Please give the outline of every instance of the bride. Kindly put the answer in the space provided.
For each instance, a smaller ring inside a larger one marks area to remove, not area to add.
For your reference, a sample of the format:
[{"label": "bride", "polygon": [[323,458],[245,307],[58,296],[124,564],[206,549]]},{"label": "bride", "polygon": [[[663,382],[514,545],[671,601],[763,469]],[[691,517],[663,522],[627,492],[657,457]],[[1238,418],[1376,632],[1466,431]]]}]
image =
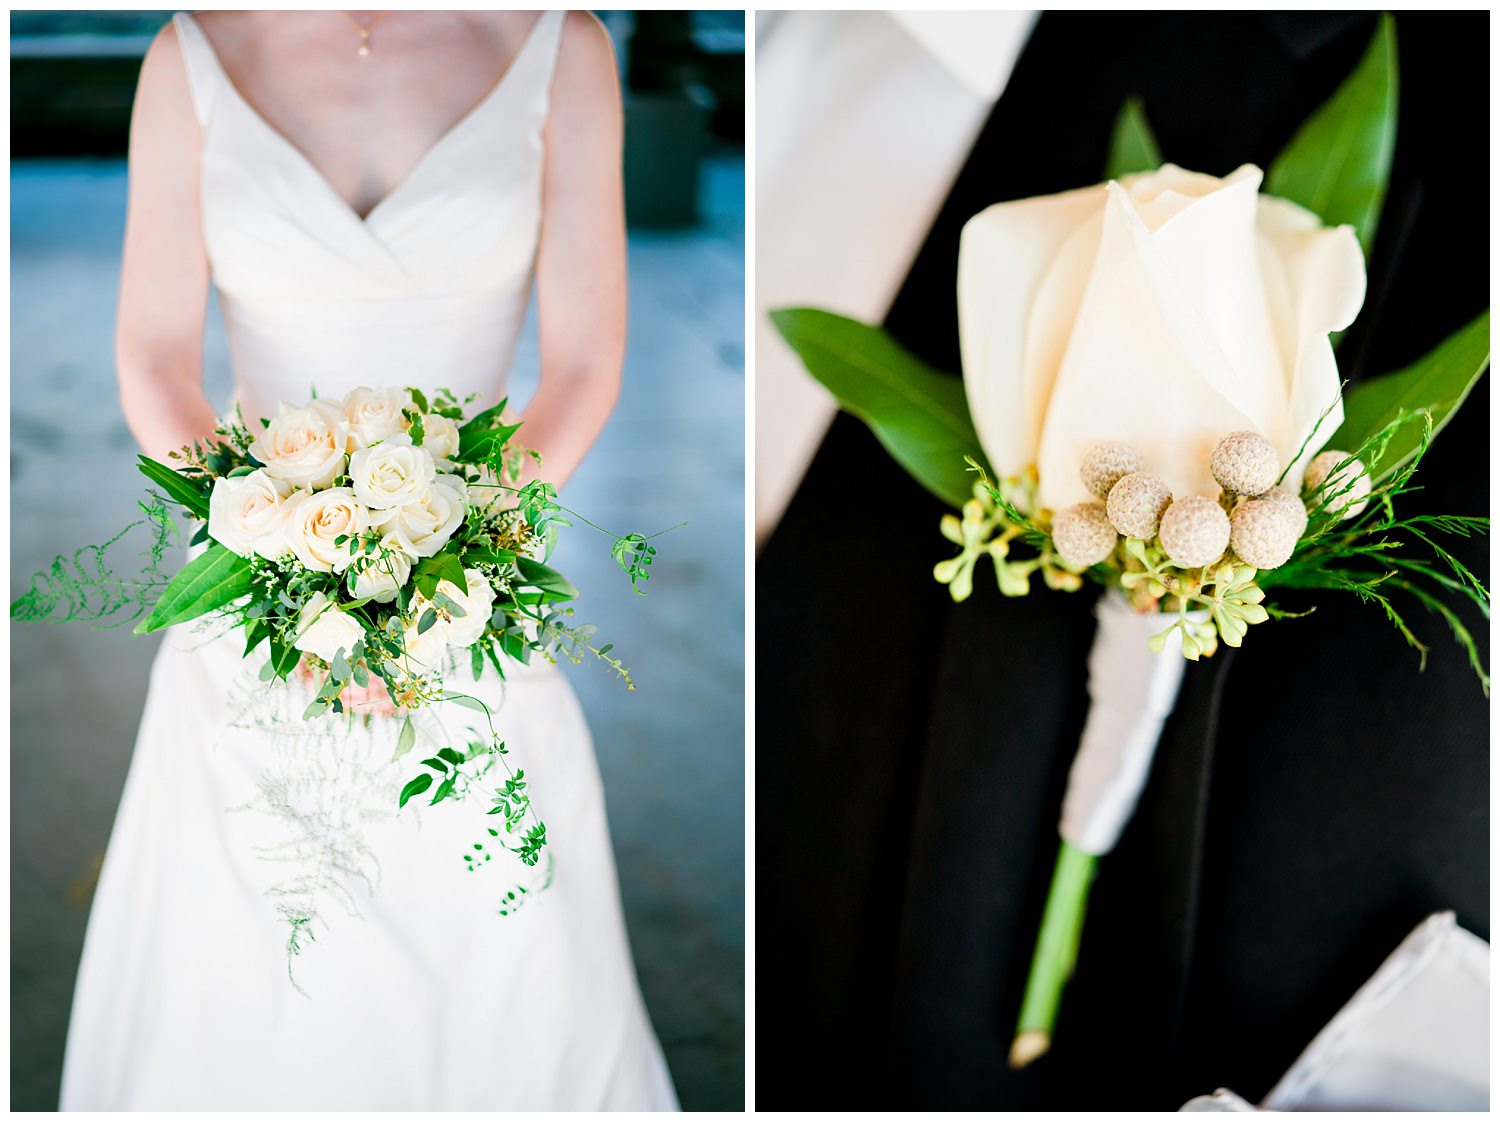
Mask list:
[{"label": "bride", "polygon": [[[62,1091],[62,1109],[676,1109],[675,1095],[638,989],[624,929],[599,777],[588,732],[571,690],[553,667],[518,668],[467,687],[491,705],[549,827],[551,859],[527,882],[507,855],[464,876],[484,830],[483,807],[392,805],[405,771],[391,760],[395,723],[372,691],[350,721],[300,722],[299,681],[266,690],[236,637],[174,628],[157,657],[134,756],[93,907],[72,1012]],[[621,109],[610,41],[586,13],[213,11],[174,17],[144,59],[133,118],[116,355],[125,417],[144,451],[156,459],[212,432],[216,412],[202,392],[202,337],[210,281],[225,315],[238,404],[249,424],[313,393],[338,400],[363,386],[446,387],[485,406],[501,398],[534,278],[537,290],[542,380],[524,416],[523,440],[543,454],[545,479],[562,484],[595,439],[616,399],[624,341],[624,241],[620,178]]]}]

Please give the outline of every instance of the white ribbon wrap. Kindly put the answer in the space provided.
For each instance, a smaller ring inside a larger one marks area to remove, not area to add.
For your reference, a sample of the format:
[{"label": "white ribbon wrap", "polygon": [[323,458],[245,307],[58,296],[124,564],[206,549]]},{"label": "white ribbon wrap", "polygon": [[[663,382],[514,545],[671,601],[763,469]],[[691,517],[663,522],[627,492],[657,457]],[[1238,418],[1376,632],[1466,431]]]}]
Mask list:
[{"label": "white ribbon wrap", "polygon": [[[1175,704],[1186,662],[1173,636],[1160,654],[1151,652],[1147,642],[1176,622],[1176,615],[1136,612],[1120,594],[1110,589],[1099,598],[1095,611],[1099,625],[1088,657],[1090,706],[1077,755],[1071,769],[1058,831],[1065,840],[1084,852],[1100,857],[1113,848],[1135,808],[1150,768],[1164,722]],[[1205,617],[1203,612],[1188,613],[1195,622]]]}]

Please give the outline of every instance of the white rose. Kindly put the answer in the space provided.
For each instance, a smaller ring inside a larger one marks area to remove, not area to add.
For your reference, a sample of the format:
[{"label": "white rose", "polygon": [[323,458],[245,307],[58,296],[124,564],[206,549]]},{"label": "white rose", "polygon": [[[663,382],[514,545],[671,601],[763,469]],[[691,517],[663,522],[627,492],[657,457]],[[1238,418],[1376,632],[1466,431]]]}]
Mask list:
[{"label": "white rose", "polygon": [[[962,235],[959,264],[959,320],[965,387],[978,435],[993,468],[1006,477],[1036,467],[1041,505],[1054,509],[1093,499],[1078,476],[1084,454],[1106,439],[1126,443],[1178,495],[1218,493],[1209,465],[1212,448],[1226,433],[1247,430],[1265,435],[1287,465],[1339,393],[1340,380],[1328,334],[1350,324],[1365,298],[1365,264],[1351,227],[1324,228],[1314,215],[1289,202],[1257,194],[1263,173],[1247,164],[1223,180],[1167,165],[1157,171],[1086,189],[992,206],[969,221]],[[1342,423],[1342,408],[1334,407],[1285,481],[1295,490],[1306,462]]]},{"label": "white rose", "polygon": [[349,470],[352,489],[361,502],[373,510],[384,510],[418,500],[424,496],[435,477],[436,472],[432,456],[425,448],[413,446],[408,436],[402,434],[387,439],[373,446],[356,451],[351,455]]},{"label": "white rose", "polygon": [[464,569],[468,591],[461,590],[450,581],[441,581],[437,590],[458,606],[465,614],[446,620],[446,640],[453,647],[466,648],[478,641],[490,621],[496,592],[480,571],[475,569]]},{"label": "white rose", "polygon": [[410,575],[412,559],[400,551],[399,546],[388,537],[380,543],[389,551],[384,557],[377,556],[373,565],[358,572],[351,568],[349,572],[349,584],[352,595],[357,598],[368,597],[378,602],[389,602],[395,599],[399,588],[405,584]]},{"label": "white rose", "polygon": [[404,639],[408,660],[416,670],[442,670],[448,650],[448,643],[445,623],[440,620],[424,632],[418,634],[418,626],[422,613],[418,611],[404,630]]},{"label": "white rose", "polygon": [[342,409],[347,419],[351,450],[367,447],[407,430],[403,410],[414,408],[412,400],[407,390],[392,387],[375,390],[360,386],[350,392],[343,398]]},{"label": "white rose", "polygon": [[369,528],[369,513],[359,502],[350,488],[341,487],[315,492],[300,492],[289,501],[285,527],[288,546],[304,566],[315,570],[344,572],[354,559],[347,541],[339,542],[338,539],[356,536]]},{"label": "white rose", "polygon": [[416,558],[430,557],[436,554],[463,522],[467,511],[467,489],[462,479],[452,475],[437,475],[423,496],[416,501],[372,514],[372,522],[404,552]]},{"label": "white rose", "polygon": [[287,499],[293,489],[285,481],[273,478],[260,468],[243,476],[217,479],[210,496],[208,526],[210,537],[243,558],[255,553],[270,559],[278,557],[288,549],[283,530],[287,509]]},{"label": "white rose", "polygon": [[341,648],[347,654],[364,635],[364,629],[354,617],[342,611],[325,594],[318,592],[306,601],[299,614],[295,648],[315,655],[331,663]]},{"label": "white rose", "polygon": [[283,402],[277,415],[251,444],[250,451],[265,467],[267,473],[296,487],[311,489],[328,485],[345,470],[348,424],[340,405],[318,398],[300,409]]},{"label": "white rose", "polygon": [[457,424],[449,418],[436,414],[428,414],[423,417],[424,436],[423,447],[427,449],[435,460],[447,463],[457,452],[461,441]]}]

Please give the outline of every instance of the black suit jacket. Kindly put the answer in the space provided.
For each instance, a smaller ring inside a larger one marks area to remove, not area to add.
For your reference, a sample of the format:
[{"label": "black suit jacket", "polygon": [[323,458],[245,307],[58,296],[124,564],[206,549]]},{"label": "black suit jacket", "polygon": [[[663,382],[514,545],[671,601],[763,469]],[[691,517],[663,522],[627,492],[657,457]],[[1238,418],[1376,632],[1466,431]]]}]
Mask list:
[{"label": "black suit jacket", "polygon": [[[840,416],[760,561],[757,590],[757,1089],[762,1108],[1174,1109],[1189,1097],[1226,1085],[1256,1100],[1412,927],[1434,910],[1455,908],[1463,926],[1488,937],[1488,705],[1464,657],[1436,618],[1411,610],[1432,651],[1426,673],[1377,609],[1334,594],[1307,597],[1313,617],[1254,628],[1242,649],[1190,667],[1139,810],[1096,882],[1077,974],[1066,995],[1053,1053],[1019,1074],[1005,1063],[1055,851],[1057,809],[1086,708],[1084,659],[1092,639],[1091,592],[1003,599],[981,572],[973,599],[955,606],[930,573],[947,548],[935,531],[943,507],[905,476],[858,421]],[[1141,94],[1167,160],[1220,175],[1249,160],[1264,165],[1353,68],[1375,27],[1372,13],[1048,14],[1041,19],[886,320],[891,332],[938,367],[958,370],[955,277],[960,226],[986,205],[1098,182],[1114,117],[1126,95]],[[1370,263],[1367,305],[1339,351],[1344,376],[1359,380],[1410,362],[1487,306],[1487,26],[1483,14],[1399,16],[1400,116],[1392,184]],[[1487,379],[1438,442],[1419,475],[1429,511],[1488,513]],[[1487,542],[1473,541],[1456,552],[1487,577]],[[1484,619],[1465,613],[1484,643]]]}]

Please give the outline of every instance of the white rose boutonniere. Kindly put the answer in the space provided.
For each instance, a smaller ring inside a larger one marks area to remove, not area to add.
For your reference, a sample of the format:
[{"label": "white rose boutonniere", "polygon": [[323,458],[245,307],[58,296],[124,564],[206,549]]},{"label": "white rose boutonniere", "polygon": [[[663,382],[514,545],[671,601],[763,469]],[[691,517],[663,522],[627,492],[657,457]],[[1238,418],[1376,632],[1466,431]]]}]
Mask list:
[{"label": "white rose boutonniere", "polygon": [[1352,227],[1324,228],[1318,217],[1292,203],[1260,194],[1261,170],[1247,164],[1223,180],[1168,166],[1079,191],[994,205],[968,221],[961,242],[958,288],[964,383],[979,440],[998,475],[1011,478],[1035,467],[1041,506],[1057,509],[1093,499],[1079,475],[1089,450],[1108,440],[1132,447],[1176,495],[1215,494],[1219,488],[1209,470],[1210,453],[1225,433],[1246,430],[1263,434],[1290,468],[1289,483],[1300,484],[1303,466],[1341,424],[1340,383],[1329,333],[1348,327],[1363,304],[1365,264]]}]

